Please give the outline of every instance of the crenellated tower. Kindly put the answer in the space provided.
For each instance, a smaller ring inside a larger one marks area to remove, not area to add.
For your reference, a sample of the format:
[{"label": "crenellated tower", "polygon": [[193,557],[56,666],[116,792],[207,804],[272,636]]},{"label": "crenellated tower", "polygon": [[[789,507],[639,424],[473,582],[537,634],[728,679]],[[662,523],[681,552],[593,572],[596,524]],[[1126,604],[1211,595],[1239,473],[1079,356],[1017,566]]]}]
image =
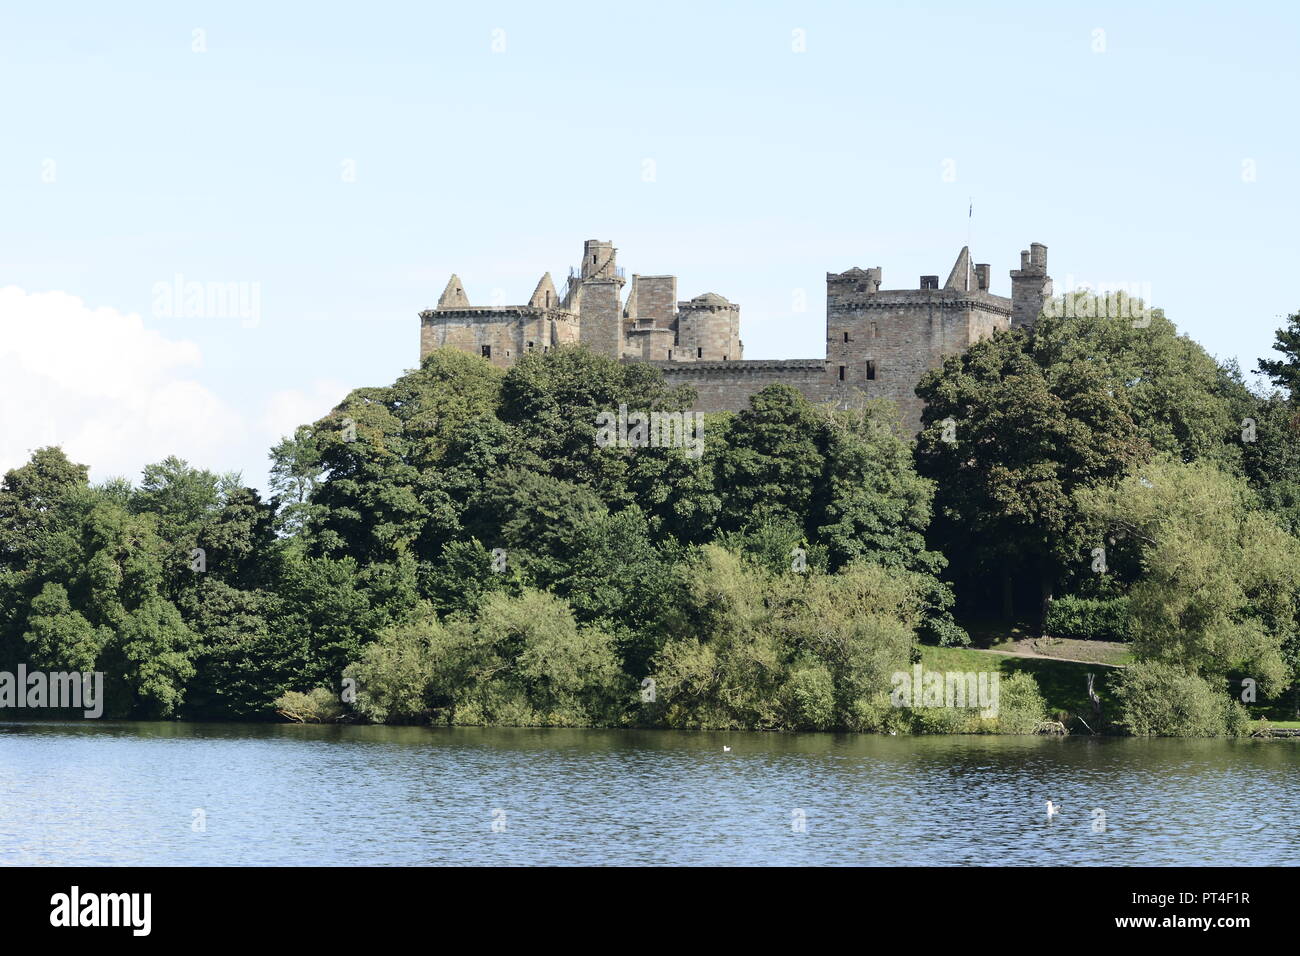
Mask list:
[{"label": "crenellated tower", "polygon": [[1046,302],[1053,294],[1052,280],[1047,272],[1047,247],[1041,243],[1031,243],[1029,250],[1021,250],[1021,269],[1011,271],[1012,287],[1012,327],[1034,326]]}]

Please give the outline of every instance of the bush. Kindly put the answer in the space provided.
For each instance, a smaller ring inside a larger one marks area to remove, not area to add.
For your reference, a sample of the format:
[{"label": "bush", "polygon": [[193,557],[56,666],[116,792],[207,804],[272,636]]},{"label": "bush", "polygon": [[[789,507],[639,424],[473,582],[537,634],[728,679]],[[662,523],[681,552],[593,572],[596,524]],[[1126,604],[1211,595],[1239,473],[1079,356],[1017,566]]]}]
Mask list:
[{"label": "bush", "polygon": [[343,706],[335,694],[324,688],[317,688],[307,693],[288,691],[275,700],[274,705],[278,713],[291,720],[298,722],[334,722],[343,716]]},{"label": "bush", "polygon": [[938,706],[930,707],[907,708],[905,712],[910,716],[912,722],[911,731],[918,734],[934,734],[943,735],[976,733],[980,728],[979,709]]},{"label": "bush", "polygon": [[1125,641],[1131,639],[1128,597],[1098,599],[1064,596],[1052,600],[1049,605],[1045,625],[1046,632],[1054,636],[1096,640]]},{"label": "bush", "polygon": [[999,689],[997,725],[998,732],[1005,734],[1032,734],[1044,718],[1046,705],[1036,680],[1029,673],[1017,672],[999,681]]},{"label": "bush", "polygon": [[1238,714],[1231,712],[1229,698],[1205,679],[1175,665],[1153,662],[1143,662],[1128,667],[1120,674],[1114,688],[1120,711],[1118,725],[1134,736],[1206,737],[1229,735],[1230,716],[1233,734],[1239,733],[1243,724]]},{"label": "bush", "polygon": [[790,727],[799,730],[826,730],[832,728],[836,721],[835,685],[831,672],[819,663],[811,662],[799,666],[791,672],[783,688],[787,711],[787,722]]},{"label": "bush", "polygon": [[494,592],[485,598],[471,624],[457,624],[452,630],[462,633],[472,664],[456,677],[457,723],[462,721],[460,705],[472,705],[465,713],[482,713],[484,722],[505,725],[571,726],[609,726],[619,722],[621,713],[635,700],[634,685],[620,669],[612,637],[599,627],[578,625],[567,602],[547,592],[526,589],[517,597]]},{"label": "bush", "polygon": [[370,721],[385,723],[411,722],[427,716],[434,708],[433,685],[446,685],[447,664],[456,657],[453,639],[441,625],[429,604],[425,604],[411,621],[382,631],[378,640],[364,648],[359,659],[345,670],[345,675],[358,681],[355,710]]}]

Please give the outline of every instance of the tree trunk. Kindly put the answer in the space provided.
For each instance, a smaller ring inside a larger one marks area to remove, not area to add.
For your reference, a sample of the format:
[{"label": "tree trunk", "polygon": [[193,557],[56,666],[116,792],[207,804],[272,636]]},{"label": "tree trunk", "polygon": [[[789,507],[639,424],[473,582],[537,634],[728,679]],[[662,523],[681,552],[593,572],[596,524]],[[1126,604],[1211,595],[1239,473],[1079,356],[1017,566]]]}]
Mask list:
[{"label": "tree trunk", "polygon": [[1047,637],[1046,625],[1048,610],[1054,591],[1055,574],[1050,564],[1045,563],[1041,571],[1040,586],[1041,602],[1040,606],[1039,631],[1040,636]]},{"label": "tree trunk", "polygon": [[1002,571],[1002,613],[1006,622],[1011,623],[1014,617],[1014,602],[1013,579],[1010,568],[1004,565]]}]

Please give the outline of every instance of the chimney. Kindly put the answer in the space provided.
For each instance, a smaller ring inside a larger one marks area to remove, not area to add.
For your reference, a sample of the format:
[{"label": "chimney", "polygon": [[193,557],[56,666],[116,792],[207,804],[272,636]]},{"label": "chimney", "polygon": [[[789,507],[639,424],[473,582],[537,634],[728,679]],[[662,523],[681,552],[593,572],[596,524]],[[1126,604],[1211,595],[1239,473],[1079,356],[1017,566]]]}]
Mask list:
[{"label": "chimney", "polygon": [[977,281],[977,286],[980,291],[988,291],[990,287],[991,266],[988,264],[975,264],[975,270]]},{"label": "chimney", "polygon": [[1029,250],[1021,252],[1021,268],[1010,272],[1012,283],[1012,327],[1033,326],[1042,311],[1044,304],[1053,292],[1052,279],[1047,275],[1046,262],[1047,247],[1040,243],[1032,243]]}]

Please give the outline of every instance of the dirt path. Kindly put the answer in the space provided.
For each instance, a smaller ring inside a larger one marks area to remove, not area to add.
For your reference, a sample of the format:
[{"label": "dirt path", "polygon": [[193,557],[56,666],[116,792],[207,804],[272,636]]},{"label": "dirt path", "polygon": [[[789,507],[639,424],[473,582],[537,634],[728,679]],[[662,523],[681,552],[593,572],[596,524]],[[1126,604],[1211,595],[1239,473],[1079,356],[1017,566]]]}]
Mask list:
[{"label": "dirt path", "polygon": [[1024,647],[1017,650],[1001,650],[978,648],[972,649],[985,653],[1021,658],[1050,660],[1122,669],[1125,665],[1100,661],[1050,655],[1041,653],[1031,647]]}]

